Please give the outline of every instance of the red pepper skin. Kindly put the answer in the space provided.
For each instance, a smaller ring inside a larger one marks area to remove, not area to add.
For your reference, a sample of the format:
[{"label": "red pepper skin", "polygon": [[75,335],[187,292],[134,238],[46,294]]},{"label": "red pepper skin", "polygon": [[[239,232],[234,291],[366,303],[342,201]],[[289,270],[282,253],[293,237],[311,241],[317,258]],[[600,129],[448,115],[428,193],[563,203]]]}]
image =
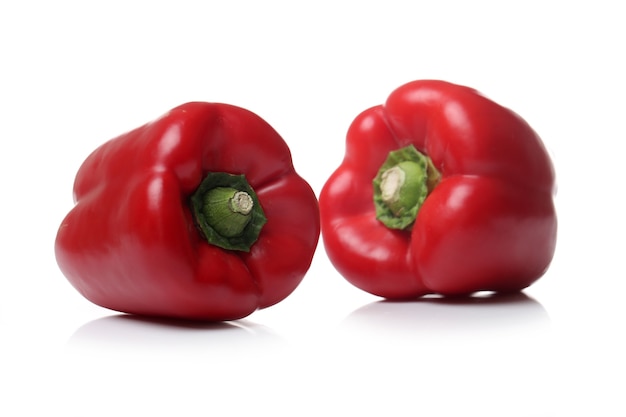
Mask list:
[{"label": "red pepper skin", "polygon": [[[552,260],[556,243],[557,222],[553,200],[556,187],[553,166],[541,140],[528,124],[516,114],[469,88],[437,80],[423,80],[408,83],[395,90],[384,104],[366,110],[354,120],[347,133],[345,158],[325,184],[319,196],[323,242],[331,262],[346,279],[360,289],[379,296],[392,299],[414,298],[429,294],[452,296],[466,295],[479,291],[511,292],[526,288],[543,275]],[[429,158],[441,174],[441,180],[421,206],[411,230],[391,230],[377,220],[374,212],[372,180],[390,152],[411,144]]]},{"label": "red pepper skin", "polygon": [[[55,244],[56,259],[63,274],[80,293],[95,304],[117,311],[142,315],[201,320],[235,320],[283,300],[298,286],[310,266],[320,233],[319,209],[316,197],[310,186],[295,172],[287,145],[275,130],[258,116],[244,109],[224,104],[193,102],[177,107],[158,119],[109,141],[98,148],[84,161],[77,174],[74,186],[75,205],[60,225]],[[210,244],[202,236],[194,223],[189,205],[189,197],[199,185],[207,172],[224,172],[244,175],[255,192],[268,220],[249,252],[226,250]]]}]

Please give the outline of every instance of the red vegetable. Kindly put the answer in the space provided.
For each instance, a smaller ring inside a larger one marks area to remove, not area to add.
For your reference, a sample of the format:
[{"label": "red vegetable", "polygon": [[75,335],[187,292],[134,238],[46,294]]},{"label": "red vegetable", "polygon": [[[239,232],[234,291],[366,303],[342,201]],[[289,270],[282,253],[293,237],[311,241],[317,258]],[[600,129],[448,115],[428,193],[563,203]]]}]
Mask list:
[{"label": "red vegetable", "polygon": [[332,263],[349,282],[370,293],[387,298],[410,298],[429,294],[464,295],[483,290],[502,292],[518,291],[530,285],[545,273],[555,251],[557,224],[553,199],[555,191],[555,175],[551,161],[538,135],[516,114],[469,88],[440,81],[415,81],[402,86],[392,93],[385,104],[368,109],[355,118],[347,134],[345,159],[328,180],[320,195],[322,234],[326,251]]},{"label": "red vegetable", "polygon": [[194,102],[179,106],[158,119],[110,141],[95,150],[80,167],[74,184],[75,206],[60,225],[55,246],[59,267],[73,286],[91,302],[113,310],[144,315],[205,320],[227,320],[240,318],[281,301],[296,288],[310,266],[319,236],[319,217],[317,200],[311,188],[294,170],[289,149],[277,132],[258,116],[244,109],[224,104]]}]

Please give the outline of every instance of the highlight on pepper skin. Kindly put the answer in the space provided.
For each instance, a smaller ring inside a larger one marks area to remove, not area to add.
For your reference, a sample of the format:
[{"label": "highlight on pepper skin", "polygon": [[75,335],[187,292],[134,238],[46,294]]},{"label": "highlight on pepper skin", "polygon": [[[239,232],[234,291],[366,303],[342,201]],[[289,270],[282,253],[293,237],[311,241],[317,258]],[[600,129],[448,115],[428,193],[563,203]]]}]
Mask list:
[{"label": "highlight on pepper skin", "polygon": [[556,189],[553,165],[540,137],[519,115],[485,97],[474,89],[438,80],[418,80],[406,84],[393,91],[384,104],[367,109],[357,116],[348,129],[344,161],[328,178],[320,194],[320,208],[322,235],[327,255],[338,272],[356,287],[378,296],[391,299],[409,299],[431,294],[447,296],[464,296],[482,291],[515,292],[524,289],[543,276],[552,260],[556,244],[557,220],[553,199]]},{"label": "highlight on pepper skin", "polygon": [[62,222],[55,241],[55,253],[59,267],[68,280],[85,298],[102,307],[131,314],[208,321],[235,320],[282,301],[297,287],[310,267],[320,234],[318,201],[309,184],[296,173],[287,144],[269,124],[252,112],[232,105],[217,103],[192,102],[178,106],[156,120],[106,142],[87,157],[77,173],[74,185],[75,205]]}]

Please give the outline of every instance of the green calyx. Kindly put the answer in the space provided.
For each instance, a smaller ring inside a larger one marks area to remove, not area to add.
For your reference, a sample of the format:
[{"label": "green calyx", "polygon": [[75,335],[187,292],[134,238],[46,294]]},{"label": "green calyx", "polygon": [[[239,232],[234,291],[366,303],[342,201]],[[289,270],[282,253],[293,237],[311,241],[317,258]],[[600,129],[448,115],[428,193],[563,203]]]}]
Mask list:
[{"label": "green calyx", "polygon": [[418,212],[427,197],[440,180],[440,174],[434,166],[430,158],[419,152],[412,144],[404,148],[390,152],[373,181],[374,193],[374,201],[377,219],[390,228],[403,230],[410,229],[415,221]]},{"label": "green calyx", "polygon": [[267,220],[255,192],[250,186],[244,176],[218,172],[208,174],[190,199],[190,204],[196,225],[203,236],[209,243],[228,250],[236,250],[248,252],[258,238],[260,232]]}]

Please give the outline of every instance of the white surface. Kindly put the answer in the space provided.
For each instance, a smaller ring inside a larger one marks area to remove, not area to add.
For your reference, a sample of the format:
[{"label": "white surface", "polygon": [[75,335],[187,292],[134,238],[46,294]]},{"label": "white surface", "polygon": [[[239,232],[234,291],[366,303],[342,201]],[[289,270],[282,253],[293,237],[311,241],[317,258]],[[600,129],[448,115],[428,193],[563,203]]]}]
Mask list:
[{"label": "white surface", "polygon": [[[625,275],[624,169],[624,15],[617,1],[436,2],[387,0],[355,2],[200,1],[144,2],[3,2],[0,6],[0,158],[2,267],[0,286],[0,415],[132,416],[147,415],[363,415],[486,416],[625,415],[624,305]],[[382,102],[398,85],[419,78],[437,78],[468,85],[518,112],[538,131],[553,154],[558,176],[559,243],[550,271],[522,297],[506,302],[451,304],[425,300],[401,304],[385,303],[348,285],[329,264],[321,244],[311,269],[301,286],[285,302],[235,323],[212,325],[177,325],[122,316],[89,304],[67,282],[56,266],[52,247],[57,226],[72,204],[71,188],[75,171],[89,152],[104,141],[155,118],[176,105],[193,100],[226,102],[250,109],[271,123],[289,143],[297,169],[317,191],[342,159],[346,128],[360,111]]]}]

